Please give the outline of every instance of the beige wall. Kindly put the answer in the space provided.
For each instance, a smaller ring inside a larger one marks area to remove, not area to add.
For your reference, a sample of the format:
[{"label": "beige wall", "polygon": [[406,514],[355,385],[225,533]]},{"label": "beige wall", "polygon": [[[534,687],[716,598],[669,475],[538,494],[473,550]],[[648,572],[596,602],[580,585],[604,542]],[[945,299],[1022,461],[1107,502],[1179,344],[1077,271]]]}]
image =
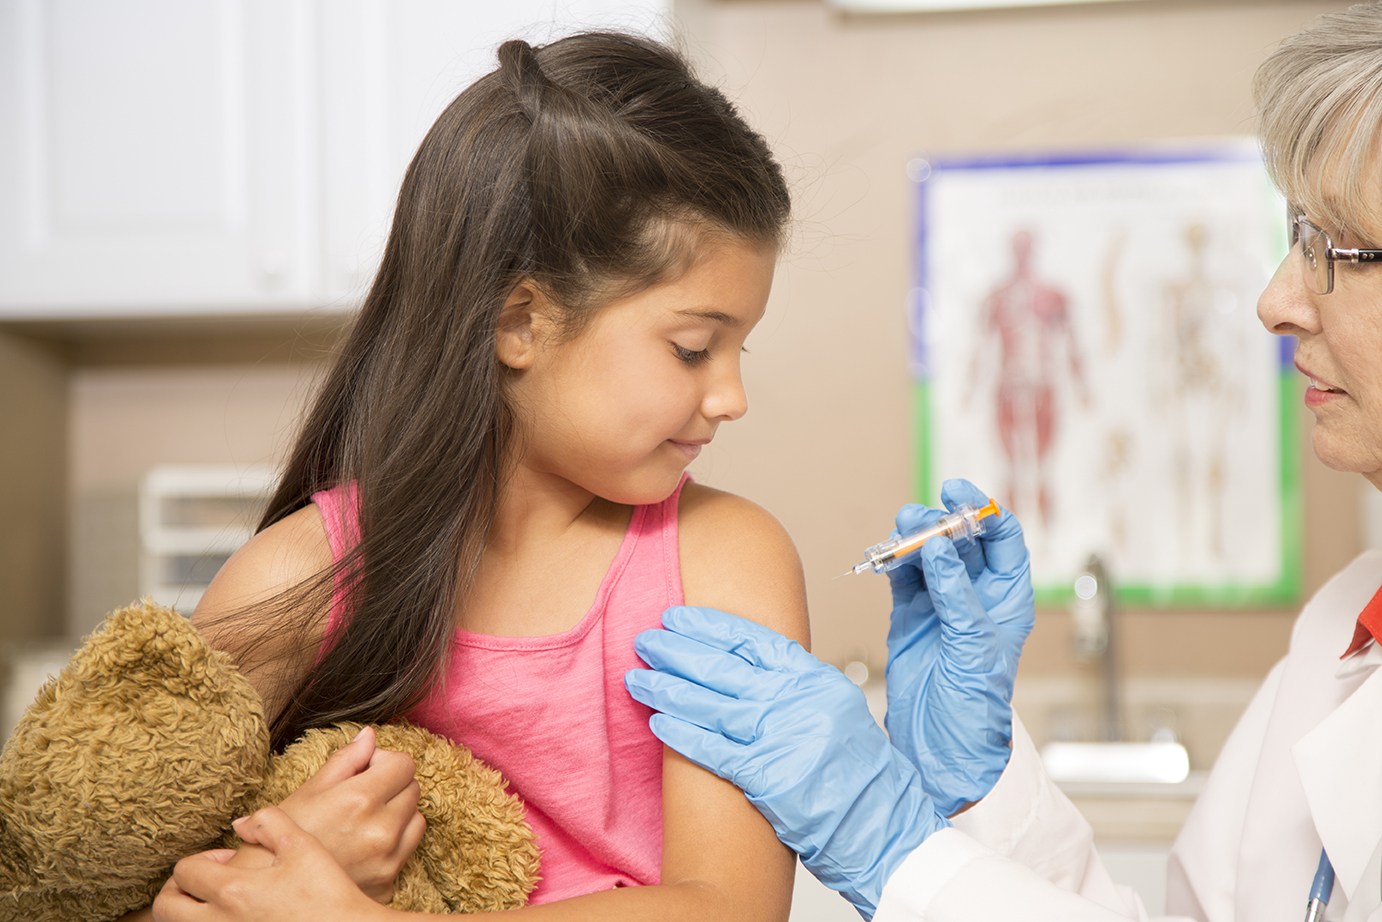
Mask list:
[{"label": "beige wall", "polygon": [[[885,580],[862,576],[832,581],[886,532],[897,505],[912,498],[912,453],[903,305],[910,279],[913,190],[903,168],[913,155],[1102,146],[1252,133],[1250,77],[1271,46],[1318,13],[1348,4],[1166,0],[943,14],[844,16],[816,0],[679,0],[677,8],[704,74],[719,82],[774,145],[795,182],[800,233],[781,268],[768,315],[750,340],[745,364],[752,409],[746,420],[725,429],[699,467],[703,480],[756,499],[780,517],[797,540],[807,571],[816,651],[836,663],[863,646],[876,666],[884,658],[888,595]],[[1123,629],[1124,665],[1131,676],[1246,678],[1248,689],[1284,651],[1295,608],[1261,612],[1127,612]],[[1308,455],[1303,430],[1307,508],[1307,589],[1313,590],[1359,548],[1356,478],[1329,472]],[[1042,612],[1022,666],[1023,680],[1087,675],[1068,653],[1069,622],[1063,612]]]},{"label": "beige wall", "polygon": [[76,638],[90,631],[112,607],[128,603],[139,595],[137,495],[141,478],[150,467],[161,464],[213,464],[245,468],[278,465],[289,448],[300,416],[342,322],[338,320],[291,329],[245,324],[198,323],[177,331],[142,326],[83,331],[68,347],[67,394],[70,422],[70,464],[67,484],[72,520],[68,559],[66,633]]},{"label": "beige wall", "polygon": [[61,634],[65,597],[63,576],[65,559],[67,430],[66,367],[63,352],[47,342],[0,331],[0,520],[5,526],[0,532],[0,648],[7,642]]}]

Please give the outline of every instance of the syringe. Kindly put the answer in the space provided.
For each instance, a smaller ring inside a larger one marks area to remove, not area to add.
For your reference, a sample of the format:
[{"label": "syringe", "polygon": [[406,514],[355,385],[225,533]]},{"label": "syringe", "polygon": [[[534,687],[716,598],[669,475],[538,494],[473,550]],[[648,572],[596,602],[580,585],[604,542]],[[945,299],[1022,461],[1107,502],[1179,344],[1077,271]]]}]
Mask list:
[{"label": "syringe", "polygon": [[856,574],[869,570],[879,574],[894,569],[919,552],[923,544],[932,537],[943,535],[955,540],[980,536],[986,531],[985,519],[990,516],[998,516],[1002,512],[995,499],[990,498],[988,505],[978,507],[968,504],[962,504],[930,525],[889,539],[867,549],[865,560],[854,567],[850,572]]}]

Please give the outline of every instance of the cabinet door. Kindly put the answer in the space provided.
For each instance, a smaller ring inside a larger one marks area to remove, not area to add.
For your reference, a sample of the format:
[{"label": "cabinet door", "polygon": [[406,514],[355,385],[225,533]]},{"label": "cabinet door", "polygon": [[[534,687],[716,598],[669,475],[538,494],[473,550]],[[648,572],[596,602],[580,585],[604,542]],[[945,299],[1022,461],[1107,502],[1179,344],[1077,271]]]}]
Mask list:
[{"label": "cabinet door", "polygon": [[252,312],[302,306],[315,286],[318,242],[312,219],[320,207],[316,195],[313,6],[304,0],[0,0],[0,319]]}]

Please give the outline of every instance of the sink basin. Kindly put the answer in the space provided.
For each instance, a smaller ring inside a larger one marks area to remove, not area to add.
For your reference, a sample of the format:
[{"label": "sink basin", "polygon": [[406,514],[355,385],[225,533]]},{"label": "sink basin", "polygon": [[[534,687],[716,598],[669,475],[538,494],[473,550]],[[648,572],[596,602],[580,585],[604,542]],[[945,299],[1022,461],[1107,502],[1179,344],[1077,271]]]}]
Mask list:
[{"label": "sink basin", "polygon": [[1041,756],[1046,772],[1055,782],[1151,784],[1179,784],[1189,777],[1189,759],[1185,747],[1178,742],[1161,742],[1051,742],[1042,747]]}]

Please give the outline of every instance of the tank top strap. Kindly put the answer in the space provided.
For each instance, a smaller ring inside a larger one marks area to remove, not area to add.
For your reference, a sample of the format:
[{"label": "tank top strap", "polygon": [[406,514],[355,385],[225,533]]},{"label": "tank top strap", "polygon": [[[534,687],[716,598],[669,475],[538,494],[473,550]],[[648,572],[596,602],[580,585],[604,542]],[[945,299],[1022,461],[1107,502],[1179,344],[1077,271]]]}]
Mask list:
[{"label": "tank top strap", "polygon": [[631,592],[643,597],[646,604],[653,602],[659,592],[664,593],[665,607],[682,604],[683,598],[679,553],[678,507],[683,486],[692,478],[684,473],[673,493],[659,503],[635,507],[627,538],[634,542],[615,591],[622,595]]}]

